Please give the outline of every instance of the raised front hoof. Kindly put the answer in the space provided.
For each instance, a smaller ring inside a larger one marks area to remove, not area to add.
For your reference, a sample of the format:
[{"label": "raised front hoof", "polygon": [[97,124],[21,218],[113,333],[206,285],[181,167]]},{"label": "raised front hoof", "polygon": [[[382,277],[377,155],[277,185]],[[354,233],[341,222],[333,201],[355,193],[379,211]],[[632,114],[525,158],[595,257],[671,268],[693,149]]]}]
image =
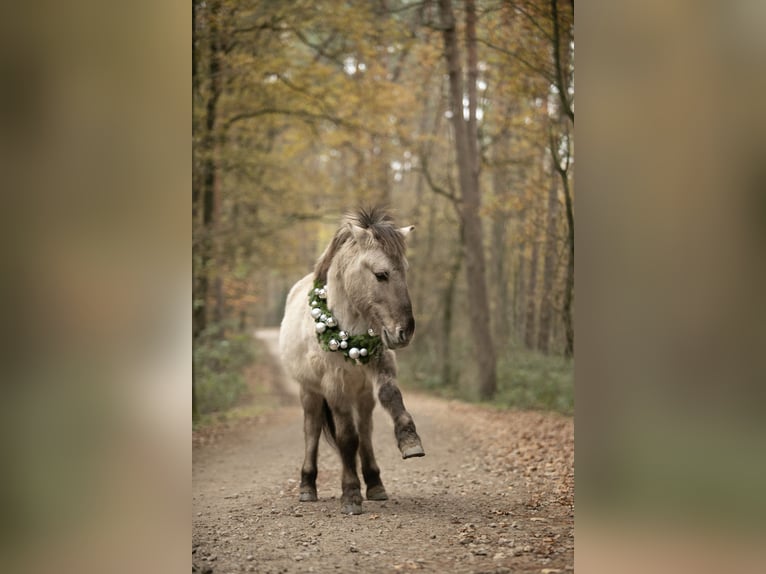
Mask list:
[{"label": "raised front hoof", "polygon": [[362,507],[362,503],[353,502],[348,503],[341,503],[341,513],[349,515],[359,515],[363,513]]},{"label": "raised front hoof", "polygon": [[367,500],[376,501],[383,501],[388,500],[387,493],[382,485],[377,485],[367,489],[366,496]]},{"label": "raised front hoof", "polygon": [[316,491],[312,492],[301,492],[300,495],[300,499],[299,497],[300,502],[316,502],[318,498],[317,499],[317,495]]},{"label": "raised front hoof", "polygon": [[422,457],[426,455],[422,446],[419,444],[414,446],[409,447],[402,450],[402,458],[405,459],[417,457]]},{"label": "raised front hoof", "polygon": [[402,458],[405,459],[424,456],[425,454],[421,441],[414,427],[414,422],[396,429],[397,444],[402,454]]}]

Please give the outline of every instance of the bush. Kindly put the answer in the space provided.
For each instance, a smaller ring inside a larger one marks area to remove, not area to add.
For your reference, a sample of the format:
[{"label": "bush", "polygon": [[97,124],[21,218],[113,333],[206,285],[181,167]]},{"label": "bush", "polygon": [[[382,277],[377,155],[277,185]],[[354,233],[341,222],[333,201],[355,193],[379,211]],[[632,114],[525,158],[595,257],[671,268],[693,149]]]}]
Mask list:
[{"label": "bush", "polygon": [[[546,355],[516,347],[509,347],[499,358],[497,365],[497,391],[491,404],[507,408],[557,411],[566,414],[574,414],[574,362],[559,356]],[[403,385],[410,386],[448,398],[455,398],[468,401],[477,401],[477,390],[471,383],[475,378],[467,361],[467,347],[456,344],[453,359],[453,381],[447,385],[442,379],[442,365],[433,352],[403,353],[399,360],[401,381]]]},{"label": "bush", "polygon": [[493,403],[504,406],[525,409],[553,410],[567,414],[574,414],[574,362],[559,356],[548,356],[537,352],[517,350],[500,358],[497,371],[498,387]]},{"label": "bush", "polygon": [[247,390],[244,374],[245,368],[255,360],[253,340],[249,335],[226,330],[217,325],[205,330],[193,350],[194,381],[198,413],[202,414],[225,410],[235,405]]}]

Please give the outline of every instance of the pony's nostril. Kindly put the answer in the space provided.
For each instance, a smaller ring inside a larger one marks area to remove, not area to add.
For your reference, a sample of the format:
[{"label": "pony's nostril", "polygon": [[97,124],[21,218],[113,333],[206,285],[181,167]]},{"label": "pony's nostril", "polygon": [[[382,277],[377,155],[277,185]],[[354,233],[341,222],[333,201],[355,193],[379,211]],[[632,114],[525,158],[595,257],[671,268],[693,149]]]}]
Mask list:
[{"label": "pony's nostril", "polygon": [[407,335],[405,330],[400,327],[397,327],[396,331],[399,342],[405,342],[407,338]]}]

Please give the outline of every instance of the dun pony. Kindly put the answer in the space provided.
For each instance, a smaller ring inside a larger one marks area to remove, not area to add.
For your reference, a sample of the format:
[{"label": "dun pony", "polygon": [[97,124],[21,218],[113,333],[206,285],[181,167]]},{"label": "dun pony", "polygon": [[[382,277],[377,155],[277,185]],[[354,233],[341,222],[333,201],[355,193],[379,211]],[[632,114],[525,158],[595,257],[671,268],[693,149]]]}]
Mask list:
[{"label": "dun pony", "polygon": [[280,333],[280,354],[286,370],[300,385],[304,419],[305,455],[301,473],[300,502],[317,501],[316,485],[318,444],[322,428],[338,449],[343,466],[341,508],[342,513],[358,514],[362,512],[361,484],[357,472],[356,460],[359,455],[368,500],[386,500],[387,496],[375,458],[371,439],[374,392],[393,420],[396,441],[404,459],[425,454],[412,417],[405,408],[396,380],[397,369],[394,350],[408,345],[414,333],[415,325],[406,279],[405,238],[415,227],[395,227],[391,216],[380,208],[348,214],[318,261],[314,271],[297,282],[289,292]]}]

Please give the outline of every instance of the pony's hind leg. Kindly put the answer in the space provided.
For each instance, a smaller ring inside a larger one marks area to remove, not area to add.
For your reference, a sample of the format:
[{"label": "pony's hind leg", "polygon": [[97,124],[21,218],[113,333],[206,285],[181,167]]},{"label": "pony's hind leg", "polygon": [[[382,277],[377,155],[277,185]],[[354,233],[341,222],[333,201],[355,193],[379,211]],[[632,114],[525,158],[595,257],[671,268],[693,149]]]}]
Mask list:
[{"label": "pony's hind leg", "polygon": [[377,381],[378,391],[378,396],[382,406],[388,411],[394,422],[394,429],[397,443],[403,458],[422,457],[425,453],[413,419],[404,406],[402,395],[396,383],[396,364],[393,352],[388,352],[382,358]]},{"label": "pony's hind leg", "polygon": [[349,406],[330,403],[336,431],[336,442],[342,462],[342,484],[341,511],[345,514],[362,514],[361,484],[356,469],[356,462],[359,445],[359,439],[351,410]]},{"label": "pony's hind leg", "polygon": [[372,429],[373,425],[372,414],[375,405],[375,401],[371,392],[365,392],[360,396],[357,406],[358,412],[359,450],[362,472],[366,486],[366,499],[380,501],[389,499],[380,478],[380,471],[375,458],[372,442]]},{"label": "pony's hind leg", "polygon": [[318,445],[323,423],[323,397],[319,394],[301,388],[301,400],[304,412],[304,427],[305,453],[303,465],[301,470],[300,497],[301,502],[317,501],[317,495],[316,483],[317,471]]}]

